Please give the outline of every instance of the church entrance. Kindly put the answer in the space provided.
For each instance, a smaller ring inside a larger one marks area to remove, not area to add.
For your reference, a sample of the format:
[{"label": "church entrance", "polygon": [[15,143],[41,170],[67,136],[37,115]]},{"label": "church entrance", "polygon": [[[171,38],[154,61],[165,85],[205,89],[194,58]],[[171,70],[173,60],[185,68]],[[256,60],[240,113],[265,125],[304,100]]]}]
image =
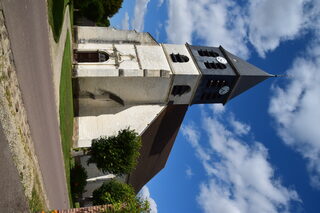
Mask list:
[{"label": "church entrance", "polygon": [[106,53],[98,51],[75,51],[74,54],[74,60],[79,63],[88,63],[103,62],[107,61],[109,59],[109,55]]}]

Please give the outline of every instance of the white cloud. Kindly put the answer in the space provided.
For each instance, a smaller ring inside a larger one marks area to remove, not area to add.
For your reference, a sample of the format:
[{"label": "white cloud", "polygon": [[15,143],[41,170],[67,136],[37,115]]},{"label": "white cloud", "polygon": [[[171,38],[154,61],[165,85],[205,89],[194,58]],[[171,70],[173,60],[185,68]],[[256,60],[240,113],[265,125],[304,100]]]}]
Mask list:
[{"label": "white cloud", "polygon": [[219,115],[225,112],[226,107],[222,104],[210,104],[209,107],[215,115]]},{"label": "white cloud", "polygon": [[165,0],[158,0],[158,4],[157,7],[161,7],[163,5],[164,1]]},{"label": "white cloud", "polygon": [[191,170],[190,166],[188,166],[185,172],[186,172],[187,179],[188,178],[190,178],[194,175],[192,169]]},{"label": "white cloud", "polygon": [[[239,213],[243,212],[250,213],[262,213],[289,212],[293,201],[300,201],[298,196],[295,190],[289,189],[282,185],[281,181],[275,177],[274,170],[268,161],[268,153],[266,148],[259,142],[253,142],[248,145],[241,140],[242,132],[231,132],[221,121],[222,115],[215,119],[208,114],[204,113],[202,117],[203,121],[203,130],[207,133],[210,149],[205,150],[199,145],[200,135],[199,130],[190,126],[187,130],[185,136],[191,143],[196,150],[196,154],[200,152],[198,149],[205,151],[209,158],[202,158],[198,155],[208,175],[208,181],[201,184],[197,200],[204,211],[208,213],[218,212]],[[236,121],[242,126],[249,126],[238,121]]]},{"label": "white cloud", "polygon": [[255,46],[257,50],[260,55],[264,56],[266,52],[273,50],[277,47],[282,40],[287,40],[292,39],[299,35],[303,27],[305,16],[304,12],[303,14],[304,4],[307,1],[299,0],[261,0],[259,1],[255,0],[251,0],[249,8],[249,15],[250,19],[249,23],[249,36],[251,43]]},{"label": "white cloud", "polygon": [[237,120],[236,119],[234,115],[232,113],[231,116],[229,118],[229,122],[233,129],[233,132],[236,132],[234,133],[238,135],[242,136],[240,135],[245,135],[249,133],[251,128],[250,126],[244,123]]},{"label": "white cloud", "polygon": [[130,28],[129,23],[129,18],[130,20],[128,13],[129,12],[126,12],[123,19],[122,20],[122,29],[124,30],[128,30]]},{"label": "white cloud", "polygon": [[134,17],[132,21],[132,28],[140,32],[142,32],[144,28],[144,18],[147,11],[147,7],[150,0],[136,0],[136,2],[134,10]]},{"label": "white cloud", "polygon": [[194,0],[169,0],[168,9],[169,18],[168,20],[166,29],[169,42],[178,43],[186,43],[184,42],[192,43],[192,36],[195,35],[206,42],[204,44],[214,46],[222,45],[227,49],[244,57],[248,57],[248,50],[245,44],[246,42],[244,39],[245,31],[243,26],[244,24],[240,7],[235,4],[231,1],[222,1]]},{"label": "white cloud", "polygon": [[141,199],[146,200],[149,202],[150,206],[150,211],[151,209],[150,213],[155,213],[159,212],[157,210],[157,205],[153,198],[151,198],[149,188],[146,186],[144,186],[140,191],[138,194],[139,197],[141,197]]},{"label": "white cloud", "polygon": [[189,14],[191,14],[190,3],[188,0],[169,0],[168,5],[168,20],[166,28],[168,40],[171,42],[178,44],[182,44],[186,42],[192,43],[193,22],[193,17]]},{"label": "white cloud", "polygon": [[213,1],[205,0],[169,0],[168,9],[169,16],[166,29],[168,40],[174,43],[183,43],[187,42],[192,43],[193,37],[203,40],[205,45],[215,46],[222,45],[228,50],[244,58],[248,58],[250,53],[248,47],[250,42],[255,48],[260,56],[264,57],[266,53],[272,51],[278,47],[280,42],[293,39],[299,36],[307,29],[320,30],[314,22],[320,20],[317,12],[319,8],[319,3],[315,0],[251,0],[246,3],[242,3],[241,6],[234,1],[230,0],[217,0]]},{"label": "white cloud", "polygon": [[157,29],[156,27],[155,36],[156,40],[159,40],[160,35],[160,31],[163,26],[163,24],[161,23],[159,23]]},{"label": "white cloud", "polygon": [[206,161],[210,160],[210,158],[209,154],[207,154],[205,150],[199,143],[200,135],[196,128],[193,124],[188,124],[190,125],[183,125],[181,129],[182,133],[187,139],[187,140],[196,151],[196,154],[201,160]]},{"label": "white cloud", "polygon": [[293,77],[287,82],[285,87],[275,86],[273,91],[274,93],[270,103],[269,111],[276,121],[278,133],[285,143],[300,153],[309,162],[307,167],[309,171],[312,185],[320,190],[320,129],[319,124],[320,116],[320,112],[319,108],[320,104],[320,69],[320,42],[316,42],[307,50],[303,56],[296,58],[291,69],[286,72]]}]

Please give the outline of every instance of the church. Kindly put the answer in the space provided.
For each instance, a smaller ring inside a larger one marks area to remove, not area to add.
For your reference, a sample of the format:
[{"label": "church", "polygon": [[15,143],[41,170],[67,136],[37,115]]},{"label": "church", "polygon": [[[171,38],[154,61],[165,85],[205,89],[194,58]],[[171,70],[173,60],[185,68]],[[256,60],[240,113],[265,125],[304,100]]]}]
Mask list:
[{"label": "church", "polygon": [[[76,119],[76,147],[90,147],[92,139],[116,134],[120,129],[130,128],[139,133],[142,139],[142,146],[137,167],[132,173],[125,176],[123,180],[132,185],[137,192],[162,169],[164,168],[185,114],[190,106],[196,104],[203,104],[226,103],[240,94],[266,79],[274,77],[229,52],[221,46],[217,47],[198,46],[187,44],[182,45],[170,44],[160,44],[148,33],[144,33],[128,30],[116,30],[115,28],[75,26],[74,51],[73,85]],[[95,173],[96,181],[104,174]]]}]

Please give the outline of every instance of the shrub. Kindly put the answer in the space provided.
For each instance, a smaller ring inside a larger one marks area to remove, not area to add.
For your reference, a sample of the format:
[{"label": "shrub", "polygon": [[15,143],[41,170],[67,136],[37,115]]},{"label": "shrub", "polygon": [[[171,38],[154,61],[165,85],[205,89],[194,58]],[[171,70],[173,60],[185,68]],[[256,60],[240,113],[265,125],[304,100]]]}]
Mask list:
[{"label": "shrub", "polygon": [[71,169],[70,179],[71,183],[71,191],[73,200],[75,200],[79,198],[81,196],[84,191],[86,185],[87,173],[85,169],[80,165],[77,165]]},{"label": "shrub", "polygon": [[88,164],[95,163],[98,169],[105,173],[112,173],[117,175],[130,173],[132,169],[136,166],[139,155],[139,151],[141,146],[141,139],[135,131],[127,129],[119,131],[117,136],[103,137],[96,139],[92,140],[92,145],[89,154],[91,155],[88,161]]},{"label": "shrub", "polygon": [[93,204],[96,205],[113,204],[113,210],[116,212],[140,213],[141,212],[149,212],[149,204],[148,202],[137,197],[135,195],[134,189],[130,185],[113,180],[109,182],[105,182],[100,188],[96,189],[93,193]]}]

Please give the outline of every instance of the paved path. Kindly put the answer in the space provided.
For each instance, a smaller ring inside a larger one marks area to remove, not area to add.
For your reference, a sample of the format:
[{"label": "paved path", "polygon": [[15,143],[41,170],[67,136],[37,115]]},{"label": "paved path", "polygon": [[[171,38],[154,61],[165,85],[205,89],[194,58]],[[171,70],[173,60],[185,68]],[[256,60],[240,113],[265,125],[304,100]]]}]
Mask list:
[{"label": "paved path", "polygon": [[24,195],[23,187],[20,181],[20,178],[17,170],[13,162],[13,161],[7,140],[4,136],[3,129],[0,123],[0,169],[1,173],[0,190],[1,199],[0,200],[0,212],[24,212],[28,209],[28,205],[26,199]]},{"label": "paved path", "polygon": [[[69,11],[69,6],[66,6],[65,11],[64,18],[64,22],[62,26],[59,42],[56,43],[53,37],[53,33],[50,33],[49,39],[51,48],[51,59],[53,67],[54,79],[55,96],[55,100],[57,107],[57,111],[59,108],[59,98],[60,78],[61,70],[65,44],[66,41],[67,31],[69,31],[71,45],[72,43],[72,36]],[[59,111],[57,114],[58,115]],[[51,28],[50,31],[51,32]]]},{"label": "paved path", "polygon": [[1,0],[2,2],[5,15],[6,23],[8,30],[20,85],[24,102],[27,112],[31,132],[44,181],[45,187],[51,208],[68,208],[68,197],[62,153],[57,115],[56,105],[54,96],[53,75],[51,64],[49,47],[46,0]]}]

